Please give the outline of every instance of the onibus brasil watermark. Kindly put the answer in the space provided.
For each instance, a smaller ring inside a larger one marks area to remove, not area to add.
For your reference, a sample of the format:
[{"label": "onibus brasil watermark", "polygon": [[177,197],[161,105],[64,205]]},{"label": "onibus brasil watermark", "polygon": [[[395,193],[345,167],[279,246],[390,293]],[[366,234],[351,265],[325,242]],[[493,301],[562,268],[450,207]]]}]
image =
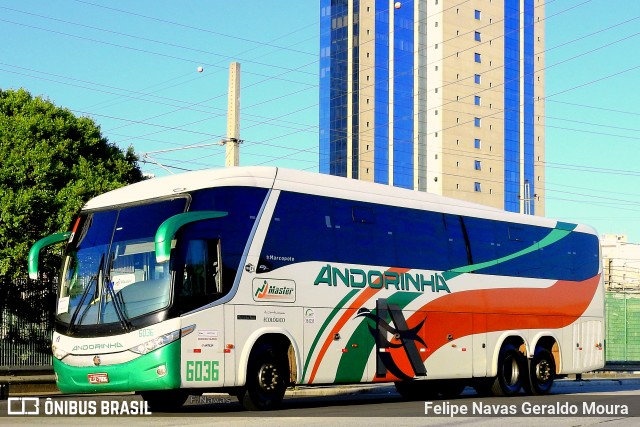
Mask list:
[{"label": "onibus brasil watermark", "polygon": [[135,400],[130,401],[124,400],[88,400],[84,399],[80,400],[54,400],[50,398],[26,397],[9,397],[7,404],[7,415],[16,416],[58,415],[69,416],[87,415],[120,416],[147,416],[152,414],[148,406],[148,402]]},{"label": "onibus brasil watermark", "polygon": [[[19,416],[40,416],[44,415],[53,416],[146,416],[153,415],[147,401],[141,400],[115,399],[105,400],[106,399],[94,400],[85,398],[77,400],[71,399],[59,399],[32,397],[10,397],[7,402],[7,413],[0,415]],[[198,396],[190,395],[185,404],[192,405],[205,405],[228,404],[232,403],[232,399],[228,396],[206,395]]]}]

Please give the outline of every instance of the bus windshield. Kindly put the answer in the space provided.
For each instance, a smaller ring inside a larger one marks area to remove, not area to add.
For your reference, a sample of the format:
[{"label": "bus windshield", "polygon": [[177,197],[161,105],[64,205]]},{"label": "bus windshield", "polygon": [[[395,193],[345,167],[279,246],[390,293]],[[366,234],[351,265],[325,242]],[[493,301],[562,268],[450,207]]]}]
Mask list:
[{"label": "bus windshield", "polygon": [[169,263],[156,264],[154,241],[156,231],[162,222],[172,216],[185,211],[186,198],[178,198],[147,204],[81,214],[70,242],[66,249],[59,292],[56,319],[70,330],[74,327],[105,324],[120,324],[126,331],[131,325],[130,320],[167,308],[170,302],[171,290]]}]

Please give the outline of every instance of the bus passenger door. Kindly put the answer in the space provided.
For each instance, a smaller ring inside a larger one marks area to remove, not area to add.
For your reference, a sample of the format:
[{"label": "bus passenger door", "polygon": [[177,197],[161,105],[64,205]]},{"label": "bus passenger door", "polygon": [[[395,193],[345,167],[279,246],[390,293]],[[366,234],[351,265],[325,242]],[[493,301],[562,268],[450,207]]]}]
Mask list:
[{"label": "bus passenger door", "polygon": [[183,242],[180,250],[181,255],[174,263],[176,274],[176,302],[182,312],[186,312],[182,317],[183,327],[193,326],[194,330],[182,338],[182,383],[184,387],[219,387],[224,385],[226,353],[225,334],[225,306],[221,305],[200,309],[224,295],[224,288],[222,284],[220,239],[190,239]]}]

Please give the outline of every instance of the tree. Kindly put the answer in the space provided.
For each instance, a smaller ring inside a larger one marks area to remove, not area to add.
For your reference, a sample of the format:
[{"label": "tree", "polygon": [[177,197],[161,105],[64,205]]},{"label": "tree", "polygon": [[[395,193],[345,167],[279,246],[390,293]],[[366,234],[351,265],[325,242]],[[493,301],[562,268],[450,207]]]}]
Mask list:
[{"label": "tree", "polygon": [[87,200],[99,194],[144,179],[131,146],[125,153],[101,135],[100,129],[91,118],[76,116],[67,109],[58,107],[41,97],[33,97],[24,89],[4,91],[0,90],[0,277],[12,278],[25,277],[28,250],[35,241],[50,234],[68,229],[72,219]]}]

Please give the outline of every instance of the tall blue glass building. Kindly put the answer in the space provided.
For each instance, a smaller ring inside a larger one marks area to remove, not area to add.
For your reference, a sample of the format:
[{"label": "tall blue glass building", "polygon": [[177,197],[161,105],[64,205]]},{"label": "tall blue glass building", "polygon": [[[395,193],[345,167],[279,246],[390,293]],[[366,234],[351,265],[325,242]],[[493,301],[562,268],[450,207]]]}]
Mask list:
[{"label": "tall blue glass building", "polygon": [[509,210],[544,215],[544,0],[513,0],[462,2],[451,0],[417,0],[397,2],[385,0],[320,0],[320,119],[319,162],[320,172],[461,198]]}]

